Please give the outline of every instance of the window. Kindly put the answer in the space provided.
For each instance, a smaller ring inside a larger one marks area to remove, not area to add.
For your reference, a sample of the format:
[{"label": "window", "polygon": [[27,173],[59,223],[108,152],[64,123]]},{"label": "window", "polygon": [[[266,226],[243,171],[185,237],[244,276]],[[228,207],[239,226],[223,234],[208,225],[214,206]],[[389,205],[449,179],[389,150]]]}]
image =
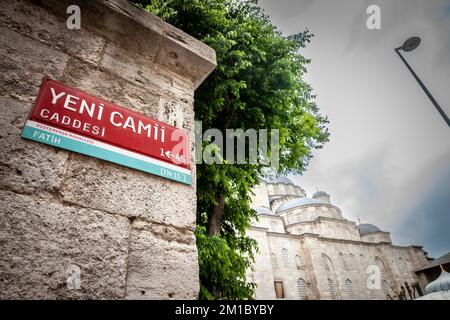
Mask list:
[{"label": "window", "polygon": [[278,299],[282,299],[286,296],[284,296],[284,291],[283,282],[281,281],[274,281],[275,292],[277,300]]},{"label": "window", "polygon": [[408,259],[403,259],[401,256],[399,259],[399,267],[403,270],[399,270],[405,274],[407,274],[411,268],[411,266]]},{"label": "window", "polygon": [[423,292],[418,283],[415,283],[414,285],[415,291],[416,289],[417,295],[420,296],[418,297],[423,296]]},{"label": "window", "polygon": [[296,263],[297,269],[301,269],[302,265],[303,267],[303,262],[300,256],[298,255],[296,255],[295,260],[296,258]]},{"label": "window", "polygon": [[297,280],[297,284],[299,297],[300,300],[307,300],[308,298],[307,289],[306,284],[304,279],[300,278]]},{"label": "window", "polygon": [[349,269],[354,270],[358,269],[357,268],[357,265],[355,260],[355,256],[354,255],[350,253],[349,258]]},{"label": "window", "polygon": [[410,262],[408,258],[406,258],[405,263],[405,273],[407,273],[412,269],[411,266]]},{"label": "window", "polygon": [[390,293],[390,290],[388,282],[385,280],[383,280],[382,283],[383,292],[387,295],[391,294]]},{"label": "window", "polygon": [[271,221],[270,224],[270,231],[272,232],[276,232],[277,230],[277,223],[275,221]]},{"label": "window", "polygon": [[285,268],[289,268],[289,257],[288,250],[284,248],[283,250],[282,248],[282,258],[283,264]]},{"label": "window", "polygon": [[353,288],[353,284],[351,280],[350,279],[346,279],[348,280],[345,280],[345,286],[347,294],[347,295],[349,298],[350,299],[355,299],[355,293]]},{"label": "window", "polygon": [[405,271],[405,265],[403,260],[402,257],[399,257],[398,260],[399,273],[404,273]]},{"label": "window", "polygon": [[380,271],[383,271],[384,269],[384,264],[382,260],[382,259],[377,256],[375,258],[375,263],[380,269]]},{"label": "window", "polygon": [[330,296],[332,300],[336,300],[337,298],[337,296],[335,290],[333,281],[329,278],[328,279],[328,287]]},{"label": "window", "polygon": [[331,261],[329,257],[325,254],[322,254],[322,260],[323,266],[326,271],[331,271]]},{"label": "window", "polygon": [[275,253],[271,253],[270,258],[271,256],[271,261],[272,265],[274,268],[278,266],[277,261],[277,259]]},{"label": "window", "polygon": [[344,270],[347,269],[346,263],[345,262],[344,255],[341,253],[339,253],[339,259],[341,266]]},{"label": "window", "polygon": [[294,195],[295,195],[295,190],[296,192],[295,187],[294,185],[290,185],[288,188],[289,190],[289,194]]}]

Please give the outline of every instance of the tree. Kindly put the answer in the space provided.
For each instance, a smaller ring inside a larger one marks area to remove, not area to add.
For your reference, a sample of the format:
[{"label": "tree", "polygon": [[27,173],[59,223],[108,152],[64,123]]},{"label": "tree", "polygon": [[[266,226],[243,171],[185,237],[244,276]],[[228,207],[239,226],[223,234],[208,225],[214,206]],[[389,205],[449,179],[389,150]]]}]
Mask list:
[{"label": "tree", "polygon": [[[137,0],[140,6],[205,43],[216,51],[217,67],[195,93],[195,119],[202,121],[203,128],[216,128],[222,131],[233,128],[250,129],[278,129],[280,144],[280,164],[276,174],[301,173],[310,159],[312,149],[319,148],[328,140],[327,119],[320,114],[311,94],[312,88],[302,79],[309,61],[298,52],[310,41],[312,35],[307,31],[284,38],[258,6],[256,1],[240,0]],[[245,234],[251,220],[256,217],[256,212],[250,208],[251,189],[259,183],[266,167],[262,164],[198,164],[197,169],[197,226],[196,233],[199,258],[201,288],[199,299],[252,299],[255,285],[246,281],[246,272],[252,265],[257,247],[256,242]],[[203,142],[202,148],[214,146],[214,141]]]}]

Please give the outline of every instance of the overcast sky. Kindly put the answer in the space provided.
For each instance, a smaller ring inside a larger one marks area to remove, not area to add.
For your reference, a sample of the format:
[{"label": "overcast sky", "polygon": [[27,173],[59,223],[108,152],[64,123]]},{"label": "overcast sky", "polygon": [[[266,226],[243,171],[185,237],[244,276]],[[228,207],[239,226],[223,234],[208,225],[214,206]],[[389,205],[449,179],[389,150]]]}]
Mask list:
[{"label": "overcast sky", "polygon": [[[290,177],[311,195],[318,188],[330,193],[332,202],[341,208],[345,217],[355,222],[358,215],[362,222],[372,223],[391,233],[394,242],[401,245],[416,244],[424,245],[434,258],[450,251],[450,129],[438,113],[394,51],[408,37],[415,35],[422,37],[422,44],[415,50],[404,55],[450,117],[450,0],[338,0],[260,0],[260,5],[285,36],[302,31],[307,27],[315,36],[302,54],[312,60],[306,78],[314,89],[319,107],[329,117],[330,141],[322,150],[316,150],[305,175]],[[381,7],[381,30],[368,30],[366,9],[371,3]]]}]

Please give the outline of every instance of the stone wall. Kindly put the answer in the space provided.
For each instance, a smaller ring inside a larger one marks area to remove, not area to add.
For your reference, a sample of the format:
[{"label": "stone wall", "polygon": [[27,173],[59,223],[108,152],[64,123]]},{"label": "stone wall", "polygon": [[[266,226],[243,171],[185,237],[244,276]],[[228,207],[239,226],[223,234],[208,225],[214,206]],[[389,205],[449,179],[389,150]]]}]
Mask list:
[{"label": "stone wall", "polygon": [[[277,213],[273,208],[274,200],[270,201],[273,210],[260,208],[268,203],[271,192],[275,193],[282,203],[289,200],[294,186],[283,183],[263,183],[255,189],[252,199],[259,214],[258,219],[253,220],[248,235],[257,241],[260,250],[255,257],[255,262],[247,275],[248,280],[256,283],[255,299],[276,299],[274,281],[282,282],[284,291],[284,299],[387,299],[396,295],[393,289],[398,290],[406,282],[410,285],[418,283],[423,291],[425,282],[416,275],[415,271],[427,263],[426,252],[419,246],[398,246],[391,243],[389,232],[380,231],[361,235],[355,223],[344,218],[339,208],[329,203],[328,198],[322,203],[304,203]],[[378,265],[380,272],[380,285],[377,289],[367,285],[370,271],[366,269]],[[295,186],[294,190],[303,190],[299,187]]]},{"label": "stone wall", "polygon": [[[43,77],[47,76],[94,95],[184,129],[190,133],[192,149],[194,144],[194,91],[215,67],[215,52],[204,44],[148,13],[123,0],[81,1],[50,0],[34,1],[5,0],[0,7],[0,151],[0,299],[73,298],[105,299],[195,299],[199,289],[197,254],[194,235],[196,208],[195,166],[192,158],[193,185],[189,186],[104,161],[23,139],[20,135]],[[66,7],[75,3],[81,7],[81,30],[69,30],[66,26]],[[69,290],[66,283],[71,264],[81,269],[81,288]]]},{"label": "stone wall", "polygon": [[[247,279],[253,281],[257,284],[255,299],[275,299],[273,281],[279,281],[283,283],[285,299],[299,300],[298,279],[305,280],[307,299],[332,299],[328,283],[329,279],[333,282],[336,299],[357,299],[382,300],[387,299],[387,294],[394,296],[393,288],[399,290],[400,286],[407,282],[411,285],[420,281],[414,271],[426,263],[423,252],[420,248],[395,246],[386,243],[382,244],[319,237],[318,235],[308,234],[300,236],[284,233],[269,232],[267,228],[259,227],[252,227],[249,232],[250,236],[258,242],[260,249],[252,269],[248,272]],[[366,268],[371,265],[379,265],[381,273],[381,287],[377,289],[368,289],[367,284],[367,277]],[[351,281],[353,295],[351,295],[346,284],[347,280]],[[329,259],[328,269],[325,268],[323,254]],[[300,256],[300,265],[296,259],[296,255]],[[286,249],[286,257],[282,256]]]}]

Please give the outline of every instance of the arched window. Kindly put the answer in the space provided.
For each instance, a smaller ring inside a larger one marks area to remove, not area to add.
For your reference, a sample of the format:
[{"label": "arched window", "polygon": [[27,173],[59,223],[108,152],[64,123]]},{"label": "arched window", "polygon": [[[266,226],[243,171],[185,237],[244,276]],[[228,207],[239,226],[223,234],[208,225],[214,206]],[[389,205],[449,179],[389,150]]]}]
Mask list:
[{"label": "arched window", "polygon": [[284,184],[280,183],[279,182],[276,186],[276,194],[280,194],[284,195],[286,194],[286,190]]},{"label": "arched window", "polygon": [[276,232],[277,230],[277,222],[273,221],[271,221],[270,224],[270,231],[272,232]]},{"label": "arched window", "polygon": [[390,290],[388,282],[385,280],[383,280],[382,283],[383,292],[387,295],[391,294],[390,293]]},{"label": "arched window", "polygon": [[294,185],[293,185],[289,185],[289,194],[294,195],[295,195],[295,190],[296,192],[295,187]]},{"label": "arched window", "polygon": [[412,269],[411,266],[410,262],[408,258],[406,258],[405,263],[405,273],[407,273]]},{"label": "arched window", "polygon": [[300,278],[297,280],[297,284],[299,297],[300,300],[307,300],[308,298],[308,296],[306,284],[304,279]]},{"label": "arched window", "polygon": [[330,296],[332,300],[336,300],[337,298],[337,297],[333,281],[331,281],[333,280],[329,278],[327,279],[328,283],[328,287]]},{"label": "arched window", "polygon": [[357,264],[355,260],[355,256],[351,253],[350,252],[349,259],[349,263],[348,263],[350,271],[351,270],[357,270]]},{"label": "arched window", "polygon": [[375,263],[380,269],[380,271],[383,271],[384,269],[384,263],[380,257],[376,256],[375,259]]},{"label": "arched window", "polygon": [[283,264],[285,268],[289,268],[289,257],[288,250],[284,248],[283,250],[282,248],[282,258]]},{"label": "arched window", "polygon": [[325,254],[323,252],[321,256],[322,258],[322,262],[323,266],[326,271],[331,271],[332,266],[330,258]]},{"label": "arched window", "polygon": [[344,255],[341,253],[339,253],[339,259],[341,266],[344,270],[347,269],[346,263],[345,262]]},{"label": "arched window", "polygon": [[283,282],[281,281],[274,281],[275,292],[277,300],[278,299],[283,299],[285,298],[284,287]]},{"label": "arched window", "polygon": [[270,256],[272,265],[274,268],[278,266],[277,261],[276,255],[275,253],[271,253],[271,255]]},{"label": "arched window", "polygon": [[296,263],[297,269],[301,269],[302,265],[303,267],[303,262],[300,256],[298,255],[296,255],[295,260],[296,258]]},{"label": "arched window", "polygon": [[349,298],[350,299],[355,299],[355,293],[353,288],[353,284],[351,280],[350,279],[346,279],[345,282],[345,286],[347,294],[347,295]]},{"label": "arched window", "polygon": [[400,257],[398,259],[399,273],[406,273],[407,271],[406,264],[403,259],[404,258]]}]

